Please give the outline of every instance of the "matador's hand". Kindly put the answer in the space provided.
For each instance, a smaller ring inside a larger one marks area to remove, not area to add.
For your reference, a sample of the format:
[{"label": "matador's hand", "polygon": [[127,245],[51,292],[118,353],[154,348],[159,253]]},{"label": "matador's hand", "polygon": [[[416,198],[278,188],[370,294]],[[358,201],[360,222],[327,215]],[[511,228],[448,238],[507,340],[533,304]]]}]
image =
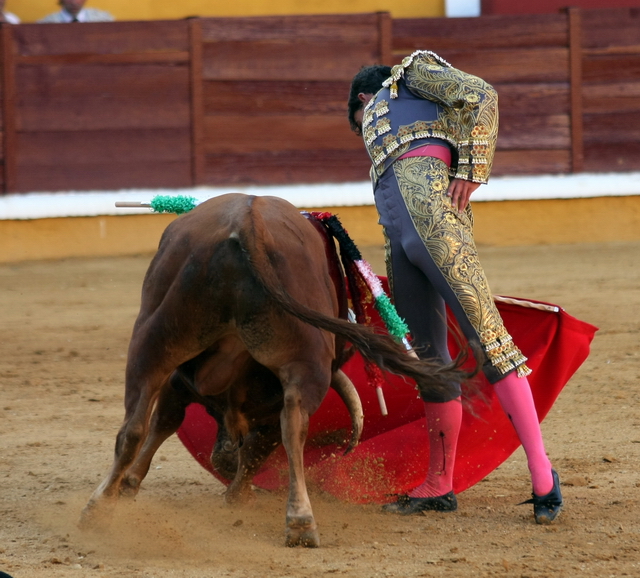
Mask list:
[{"label": "matador's hand", "polygon": [[452,179],[448,188],[447,195],[451,197],[452,205],[461,213],[465,210],[469,202],[471,194],[480,186],[480,183],[476,183],[461,179]]}]

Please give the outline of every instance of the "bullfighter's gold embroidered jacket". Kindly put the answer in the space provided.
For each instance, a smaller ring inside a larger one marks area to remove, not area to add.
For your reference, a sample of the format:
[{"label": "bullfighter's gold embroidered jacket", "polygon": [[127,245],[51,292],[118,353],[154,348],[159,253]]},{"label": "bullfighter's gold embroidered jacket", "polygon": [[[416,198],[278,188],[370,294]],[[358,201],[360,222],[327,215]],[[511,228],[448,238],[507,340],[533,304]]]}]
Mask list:
[{"label": "bullfighter's gold embroidered jacket", "polygon": [[392,68],[392,75],[365,108],[362,128],[364,141],[373,164],[372,177],[380,176],[393,161],[406,152],[430,142],[446,141],[453,150],[453,160],[449,176],[485,184],[490,174],[496,147],[498,128],[498,102],[496,90],[482,79],[454,68],[435,53],[428,51],[417,51]]}]

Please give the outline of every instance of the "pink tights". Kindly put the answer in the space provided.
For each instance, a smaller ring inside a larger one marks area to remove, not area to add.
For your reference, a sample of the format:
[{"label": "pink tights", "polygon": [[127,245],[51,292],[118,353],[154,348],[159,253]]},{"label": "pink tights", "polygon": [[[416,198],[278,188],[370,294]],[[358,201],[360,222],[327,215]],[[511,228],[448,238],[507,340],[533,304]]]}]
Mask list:
[{"label": "pink tights", "polygon": [[[494,390],[503,409],[512,423],[525,451],[531,476],[534,493],[539,496],[545,495],[553,489],[553,482],[550,461],[547,457],[535,408],[528,380],[524,377],[519,378],[514,371],[494,385]],[[441,496],[451,491],[453,486],[453,470],[457,444],[462,418],[462,406],[460,398],[444,403],[424,402],[430,446],[429,466],[426,481],[409,493],[409,497],[434,497]]]},{"label": "pink tights", "polygon": [[424,402],[424,404],[430,447],[428,474],[423,484],[411,491],[408,496],[421,498],[442,496],[452,490],[452,481],[457,443],[462,421],[462,405],[460,397],[451,401],[443,403]]},{"label": "pink tights", "polygon": [[554,484],[551,471],[551,464],[546,454],[539,423],[529,383],[526,377],[519,378],[514,371],[494,385],[494,390],[503,409],[512,423],[524,449],[532,479],[533,490],[536,495],[541,496],[546,494],[552,490]]}]

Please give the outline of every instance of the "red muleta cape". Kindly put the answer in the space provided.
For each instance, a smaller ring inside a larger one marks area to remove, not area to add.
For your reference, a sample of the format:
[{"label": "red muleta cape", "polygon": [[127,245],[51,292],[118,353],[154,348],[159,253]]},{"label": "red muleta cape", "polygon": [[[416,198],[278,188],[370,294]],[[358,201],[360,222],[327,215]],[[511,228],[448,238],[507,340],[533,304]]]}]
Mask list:
[{"label": "red muleta cape", "polygon": [[[350,429],[349,415],[338,395],[331,389],[318,411],[310,418],[310,427],[304,454],[307,481],[311,489],[327,492],[339,499],[355,503],[382,503],[392,500],[394,494],[405,493],[423,482],[428,462],[429,448],[422,403],[412,380],[385,373],[386,383],[382,386],[389,414],[382,417],[374,386],[369,385],[362,358],[357,353],[343,368],[358,390],[364,409],[364,429],[360,444],[348,456],[343,456],[341,448],[333,443],[330,433],[343,430],[345,440]],[[563,388],[588,356],[591,342],[598,328],[573,317],[555,305],[516,299],[506,302],[497,298],[496,303],[510,334],[529,360],[527,364],[533,371],[529,379],[540,422],[544,419]],[[475,379],[476,394],[469,396],[465,404],[455,464],[454,493],[460,493],[485,477],[506,460],[520,445],[515,430],[502,410],[490,384],[481,373]],[[177,433],[183,444],[200,464],[225,484],[230,483],[211,468],[210,457],[217,433],[216,421],[198,404],[191,404],[187,409],[186,418]],[[253,482],[256,486],[268,490],[286,489],[288,482],[288,466],[285,452],[280,446],[255,476]],[[453,338],[449,342],[452,355],[456,356],[459,349]],[[369,313],[374,321],[380,321],[377,313],[370,307]]]}]

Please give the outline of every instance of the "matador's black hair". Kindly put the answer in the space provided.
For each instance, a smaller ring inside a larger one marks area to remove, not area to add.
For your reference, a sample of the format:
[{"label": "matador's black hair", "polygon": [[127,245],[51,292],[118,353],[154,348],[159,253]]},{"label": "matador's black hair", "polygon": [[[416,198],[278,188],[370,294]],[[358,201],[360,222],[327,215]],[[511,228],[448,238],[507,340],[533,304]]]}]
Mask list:
[{"label": "matador's black hair", "polygon": [[361,134],[360,127],[356,124],[354,116],[357,111],[362,108],[363,104],[358,97],[359,93],[370,94],[376,94],[382,87],[383,83],[391,74],[391,67],[383,65],[372,65],[374,66],[363,67],[353,78],[350,90],[348,104],[348,117],[351,128],[357,135]]}]

